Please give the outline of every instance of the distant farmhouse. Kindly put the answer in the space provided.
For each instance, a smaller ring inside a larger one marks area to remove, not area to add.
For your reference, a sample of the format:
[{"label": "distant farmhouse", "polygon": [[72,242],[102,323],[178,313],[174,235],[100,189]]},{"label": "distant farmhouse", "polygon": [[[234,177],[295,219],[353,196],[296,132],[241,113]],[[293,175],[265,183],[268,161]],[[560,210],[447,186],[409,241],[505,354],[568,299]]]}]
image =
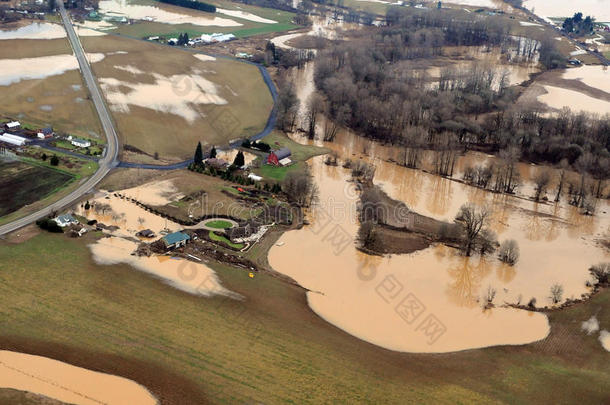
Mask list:
[{"label": "distant farmhouse", "polygon": [[174,232],[163,237],[162,240],[167,250],[173,249],[185,246],[191,238],[188,234],[181,232]]},{"label": "distant farmhouse", "polygon": [[78,147],[85,148],[89,147],[91,146],[91,142],[87,140],[77,138],[73,138],[71,141],[71,144]]},{"label": "distant farmhouse", "polygon": [[14,130],[20,128],[21,125],[19,121],[13,121],[5,124],[5,127],[9,130]]},{"label": "distant farmhouse", "polygon": [[62,228],[66,227],[70,225],[78,225],[79,221],[69,214],[65,214],[59,216],[54,219],[58,226],[62,227]]},{"label": "distant farmhouse", "polygon": [[42,129],[37,133],[37,137],[40,139],[43,139],[50,138],[54,135],[54,131],[53,131],[52,127],[47,127]]},{"label": "distant farmhouse", "polygon": [[286,166],[291,164],[292,162],[290,158],[291,154],[291,150],[285,147],[274,151],[270,152],[266,159],[266,164],[278,166]]},{"label": "distant farmhouse", "polygon": [[222,159],[218,158],[209,158],[205,160],[205,164],[217,170],[223,170],[230,165],[229,164],[228,162]]}]

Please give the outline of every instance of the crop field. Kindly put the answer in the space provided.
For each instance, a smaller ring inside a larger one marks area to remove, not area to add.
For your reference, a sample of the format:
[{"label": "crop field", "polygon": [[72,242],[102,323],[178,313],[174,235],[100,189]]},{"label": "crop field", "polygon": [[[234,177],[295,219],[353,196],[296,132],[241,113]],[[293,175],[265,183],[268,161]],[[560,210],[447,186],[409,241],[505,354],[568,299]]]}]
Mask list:
[{"label": "crop field", "polygon": [[[96,138],[101,138],[101,127],[78,70],[72,69],[60,74],[34,79],[24,79],[8,84],[0,84],[0,110],[4,116],[21,117],[37,127],[53,126],[56,132],[63,132],[83,137]],[[13,62],[14,72],[4,72],[18,77],[23,70],[29,70],[32,64],[37,64],[44,70],[45,64],[52,63],[41,59],[49,56],[73,54],[66,39],[36,40],[28,39],[22,40],[0,41],[0,60],[7,59],[40,58],[38,63],[35,59],[25,62],[23,67]]]},{"label": "crop field", "polygon": [[162,10],[198,17],[210,18],[217,17],[232,20],[242,25],[229,27],[217,26],[202,26],[191,24],[170,24],[153,21],[139,21],[129,25],[119,25],[115,32],[125,35],[140,38],[156,35],[169,35],[176,36],[180,33],[187,32],[191,37],[218,32],[225,33],[232,33],[239,38],[269,33],[286,31],[299,27],[292,23],[294,13],[268,8],[259,7],[240,3],[236,3],[226,0],[207,1],[222,9],[243,11],[265,19],[276,21],[276,23],[263,23],[219,13],[210,13],[166,4],[153,0],[137,0],[129,3],[134,4],[158,7]]},{"label": "crop field", "polygon": [[0,194],[0,217],[17,210],[27,205],[37,201],[43,198],[69,183],[74,177],[64,172],[47,168],[42,166],[30,164],[18,161],[8,162],[4,162],[0,161],[0,190],[4,190]]},{"label": "crop field", "polygon": [[270,93],[257,67],[229,59],[207,57],[170,47],[137,40],[108,35],[100,37],[86,37],[81,40],[87,52],[99,52],[107,54],[104,60],[91,65],[100,83],[119,129],[119,135],[123,144],[132,146],[146,153],[170,160],[183,160],[192,157],[198,141],[205,145],[226,144],[229,140],[256,134],[264,128],[273,105]]},{"label": "crop field", "polygon": [[246,271],[211,263],[226,287],[243,295],[245,300],[195,297],[175,289],[126,265],[100,266],[95,264],[87,247],[94,235],[79,239],[43,233],[19,245],[0,244],[0,305],[3,321],[0,348],[47,356],[80,366],[130,378],[147,387],[165,404],[202,403],[294,402],[397,403],[431,401],[437,403],[518,403],[535,402],[543,398],[550,403],[601,403],[607,400],[610,353],[604,351],[595,335],[588,336],[580,330],[580,323],[597,313],[601,328],[610,328],[610,312],[597,310],[610,304],[610,292],[599,293],[589,302],[550,315],[551,333],[545,340],[530,345],[489,348],[446,354],[410,354],[388,351],[356,339],[321,319],[308,309],[304,290],[265,273],[257,273],[250,279]]}]

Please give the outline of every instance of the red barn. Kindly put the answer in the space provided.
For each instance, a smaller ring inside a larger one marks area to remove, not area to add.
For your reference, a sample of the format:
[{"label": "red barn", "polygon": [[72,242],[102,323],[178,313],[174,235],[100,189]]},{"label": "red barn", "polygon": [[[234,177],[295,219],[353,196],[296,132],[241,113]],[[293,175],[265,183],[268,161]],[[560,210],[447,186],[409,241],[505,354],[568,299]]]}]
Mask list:
[{"label": "red barn", "polygon": [[280,160],[284,159],[290,156],[291,156],[291,152],[289,148],[281,148],[281,149],[274,151],[273,151],[267,156],[266,163],[267,164],[278,166],[280,165]]}]

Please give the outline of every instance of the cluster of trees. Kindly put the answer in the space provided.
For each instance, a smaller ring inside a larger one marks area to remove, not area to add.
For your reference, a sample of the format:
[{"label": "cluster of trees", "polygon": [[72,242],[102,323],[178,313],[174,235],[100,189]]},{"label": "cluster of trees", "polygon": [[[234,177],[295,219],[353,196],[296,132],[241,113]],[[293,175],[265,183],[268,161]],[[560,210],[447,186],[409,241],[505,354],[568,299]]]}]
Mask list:
[{"label": "cluster of trees", "polygon": [[579,12],[575,13],[573,17],[569,17],[565,19],[562,25],[563,30],[568,33],[574,33],[578,35],[587,35],[592,33],[594,28],[594,21],[595,19],[590,16],[583,18],[583,13]]},{"label": "cluster of trees", "polygon": [[246,148],[255,149],[265,152],[269,152],[271,150],[271,146],[268,144],[260,140],[252,142],[248,139],[247,139],[242,142],[242,147]]},{"label": "cluster of trees", "polygon": [[196,0],[157,0],[163,3],[184,7],[212,13],[216,13],[216,6]]},{"label": "cluster of trees", "polygon": [[[497,237],[488,227],[491,216],[491,211],[485,207],[469,203],[463,205],[455,218],[455,222],[460,225],[461,229],[462,250],[466,256],[471,256],[475,251],[482,255],[494,252],[498,246]],[[498,254],[498,259],[510,265],[514,265],[519,260],[519,248],[516,240],[505,240],[499,245]]]},{"label": "cluster of trees", "polygon": [[312,178],[312,177],[308,171],[291,171],[286,176],[282,184],[281,189],[286,195],[290,203],[299,207],[309,207],[315,202],[318,197],[318,189]]},{"label": "cluster of trees", "polygon": [[36,223],[40,228],[49,231],[47,232],[58,233],[63,233],[63,228],[60,227],[54,219],[50,218],[44,218],[37,220]]},{"label": "cluster of trees", "polygon": [[179,34],[177,44],[178,46],[182,46],[188,44],[189,40],[189,38],[188,33],[184,32],[186,33]]}]

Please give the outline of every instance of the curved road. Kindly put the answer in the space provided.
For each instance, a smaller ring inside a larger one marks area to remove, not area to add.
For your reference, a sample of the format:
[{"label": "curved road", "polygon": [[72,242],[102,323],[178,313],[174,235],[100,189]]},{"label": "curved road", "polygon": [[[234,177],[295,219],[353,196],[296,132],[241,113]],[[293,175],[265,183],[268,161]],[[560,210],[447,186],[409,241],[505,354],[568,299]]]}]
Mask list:
[{"label": "curved road", "polygon": [[104,157],[98,161],[99,167],[95,173],[69,194],[43,209],[7,224],[0,226],[0,235],[11,232],[50,214],[74,202],[95,187],[118,162],[117,160],[119,145],[115,128],[107,107],[102,97],[79,39],[75,32],[62,1],[57,2],[61,18],[67,33],[70,42],[79,64],[82,76],[89,91],[107,140],[107,145]]}]

